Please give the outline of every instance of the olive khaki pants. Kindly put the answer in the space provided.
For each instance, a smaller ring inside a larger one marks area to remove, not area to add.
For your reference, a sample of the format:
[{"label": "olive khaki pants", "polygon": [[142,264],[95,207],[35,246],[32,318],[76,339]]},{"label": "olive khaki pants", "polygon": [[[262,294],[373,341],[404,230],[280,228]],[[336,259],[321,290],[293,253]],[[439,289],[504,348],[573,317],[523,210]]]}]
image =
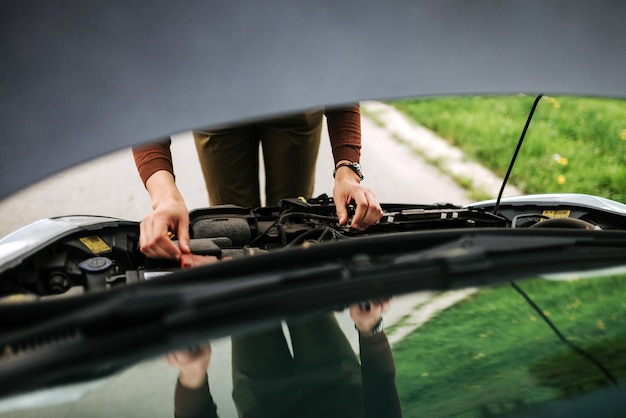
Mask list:
[{"label": "olive khaki pants", "polygon": [[222,129],[193,131],[196,146],[208,193],[210,205],[231,204],[254,208],[261,206],[259,172],[259,148],[262,148],[265,171],[265,205],[275,205],[279,199],[303,196],[308,199],[313,193],[316,163],[322,127],[323,111],[319,110],[273,120]]}]

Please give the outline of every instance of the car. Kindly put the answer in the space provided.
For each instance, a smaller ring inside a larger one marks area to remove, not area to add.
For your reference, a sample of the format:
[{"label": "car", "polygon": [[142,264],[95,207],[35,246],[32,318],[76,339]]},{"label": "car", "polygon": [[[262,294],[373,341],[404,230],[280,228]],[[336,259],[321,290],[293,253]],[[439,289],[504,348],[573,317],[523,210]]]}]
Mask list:
[{"label": "car", "polygon": [[[333,201],[323,193],[311,199],[293,198],[259,208],[224,206],[199,208],[190,213],[195,257],[180,264],[146,258],[138,249],[139,222],[108,216],[60,216],[33,223],[0,239],[1,318],[0,407],[3,416],[171,416],[178,376],[162,359],[169,353],[201,354],[210,340],[213,351],[208,378],[219,416],[236,416],[244,406],[232,400],[231,340],[287,324],[294,340],[298,325],[337,317],[363,364],[334,362],[346,347],[330,346],[329,332],[308,333],[306,348],[322,347],[327,350],[307,372],[259,380],[272,400],[270,411],[252,408],[251,413],[290,416],[325,408],[327,415],[430,416],[619,416],[623,408],[624,355],[623,304],[626,205],[600,196],[573,194],[522,195],[468,203],[384,203],[382,220],[363,233],[338,224]],[[619,2],[480,2],[315,2],[207,2],[138,4],[119,1],[88,4],[79,1],[3,3],[2,87],[3,95],[0,196],[4,197],[57,171],[105,153],[197,127],[257,120],[291,111],[373,99],[528,92],[541,98],[540,92],[626,98],[623,14],[625,6]],[[366,312],[391,300],[392,309],[408,300],[409,306],[383,334],[379,323],[371,332],[386,337],[392,351],[372,357],[386,362],[373,375],[348,311]],[[370,390],[362,401],[349,395],[355,380]],[[271,353],[251,344],[248,348],[271,365]],[[512,171],[524,167],[511,149]],[[299,347],[288,347],[297,358]]]}]

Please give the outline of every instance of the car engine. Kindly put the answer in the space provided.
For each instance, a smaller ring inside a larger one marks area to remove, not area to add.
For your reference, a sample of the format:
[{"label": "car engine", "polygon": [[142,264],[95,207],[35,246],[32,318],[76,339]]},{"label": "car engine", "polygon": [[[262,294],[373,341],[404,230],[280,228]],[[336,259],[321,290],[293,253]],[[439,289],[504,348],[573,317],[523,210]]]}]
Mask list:
[{"label": "car engine", "polygon": [[[413,231],[480,228],[535,228],[626,229],[626,216],[618,211],[582,203],[537,201],[522,198],[500,203],[497,215],[492,212],[496,203],[486,202],[462,207],[449,204],[430,205],[382,204],[384,214],[379,222],[364,232],[338,225],[333,200],[325,195],[310,199],[284,199],[274,206],[253,209],[229,205],[197,209],[190,212],[191,258],[183,258],[182,262],[146,258],[139,250],[139,223],[111,218],[75,228],[17,252],[0,266],[0,304],[64,297],[103,290],[148,280],[186,268],[212,260],[246,257],[291,247],[383,234],[394,234]],[[0,241],[0,257],[7,244],[16,246],[11,234]]]}]

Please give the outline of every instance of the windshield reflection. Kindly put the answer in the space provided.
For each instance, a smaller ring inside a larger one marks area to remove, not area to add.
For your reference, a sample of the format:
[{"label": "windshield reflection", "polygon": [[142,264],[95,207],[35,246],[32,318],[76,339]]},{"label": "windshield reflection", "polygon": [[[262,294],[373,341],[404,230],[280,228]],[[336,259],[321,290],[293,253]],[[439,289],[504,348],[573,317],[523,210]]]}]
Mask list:
[{"label": "windshield reflection", "polygon": [[[147,361],[112,378],[76,402],[8,413],[5,417],[82,415],[87,410],[90,416],[173,416],[191,416],[208,406],[221,417],[260,416],[319,416],[321,410],[325,416],[371,416],[365,408],[383,406],[388,412],[396,392],[404,416],[505,416],[538,408],[557,400],[572,399],[615,386],[626,377],[626,336],[625,330],[626,306],[621,297],[626,291],[626,274],[607,271],[610,275],[582,280],[520,280],[515,283],[540,310],[539,314],[511,284],[444,292],[424,292],[395,296],[385,317],[385,331],[368,338],[360,337],[349,310],[314,313],[284,320],[284,325],[206,342],[193,349],[186,347],[177,353],[187,353],[190,359],[200,359],[201,390],[195,393],[182,388],[180,364],[165,361],[172,353]],[[559,339],[554,328],[565,337],[566,341]],[[210,361],[205,357],[209,346]],[[388,343],[392,351],[384,351]]]},{"label": "windshield reflection", "polygon": [[[400,407],[395,384],[395,369],[392,355],[386,336],[378,325],[383,308],[387,309],[389,302],[372,301],[365,306],[356,304],[350,307],[350,314],[359,330],[359,346],[360,362],[333,314],[325,313],[287,321],[288,343],[280,327],[240,335],[232,337],[233,400],[240,417],[267,416],[335,416],[339,417],[400,416]],[[174,403],[176,416],[218,416],[205,374],[211,358],[211,345],[205,344],[196,347],[171,353],[166,356],[167,363],[180,368],[176,386]]]}]

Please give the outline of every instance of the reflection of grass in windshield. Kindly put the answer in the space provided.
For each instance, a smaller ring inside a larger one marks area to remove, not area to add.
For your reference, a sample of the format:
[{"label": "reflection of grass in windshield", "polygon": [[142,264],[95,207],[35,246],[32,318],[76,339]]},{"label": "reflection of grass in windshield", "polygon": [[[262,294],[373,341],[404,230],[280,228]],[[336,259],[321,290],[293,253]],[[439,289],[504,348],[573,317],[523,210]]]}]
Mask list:
[{"label": "reflection of grass in windshield", "polygon": [[[565,192],[595,194],[626,203],[626,120],[626,101],[593,98],[553,97],[544,96],[538,106],[530,126],[510,181],[526,193],[550,193]],[[501,176],[505,173],[535,97],[486,97],[458,97],[396,102],[392,104],[419,123],[461,148],[465,153]]]},{"label": "reflection of grass in windshield", "polygon": [[[607,380],[595,367],[588,365],[581,369],[582,360],[571,354],[571,349],[561,342],[540,317],[511,286],[486,289],[443,312],[393,347],[398,372],[397,381],[405,416],[483,416],[519,410],[541,402],[608,384]],[[617,378],[626,377],[626,359],[623,354],[626,341],[626,330],[624,322],[626,315],[626,277],[612,277],[568,282],[554,282],[543,280],[519,281],[518,285],[530,296],[568,339],[601,360]]]}]

